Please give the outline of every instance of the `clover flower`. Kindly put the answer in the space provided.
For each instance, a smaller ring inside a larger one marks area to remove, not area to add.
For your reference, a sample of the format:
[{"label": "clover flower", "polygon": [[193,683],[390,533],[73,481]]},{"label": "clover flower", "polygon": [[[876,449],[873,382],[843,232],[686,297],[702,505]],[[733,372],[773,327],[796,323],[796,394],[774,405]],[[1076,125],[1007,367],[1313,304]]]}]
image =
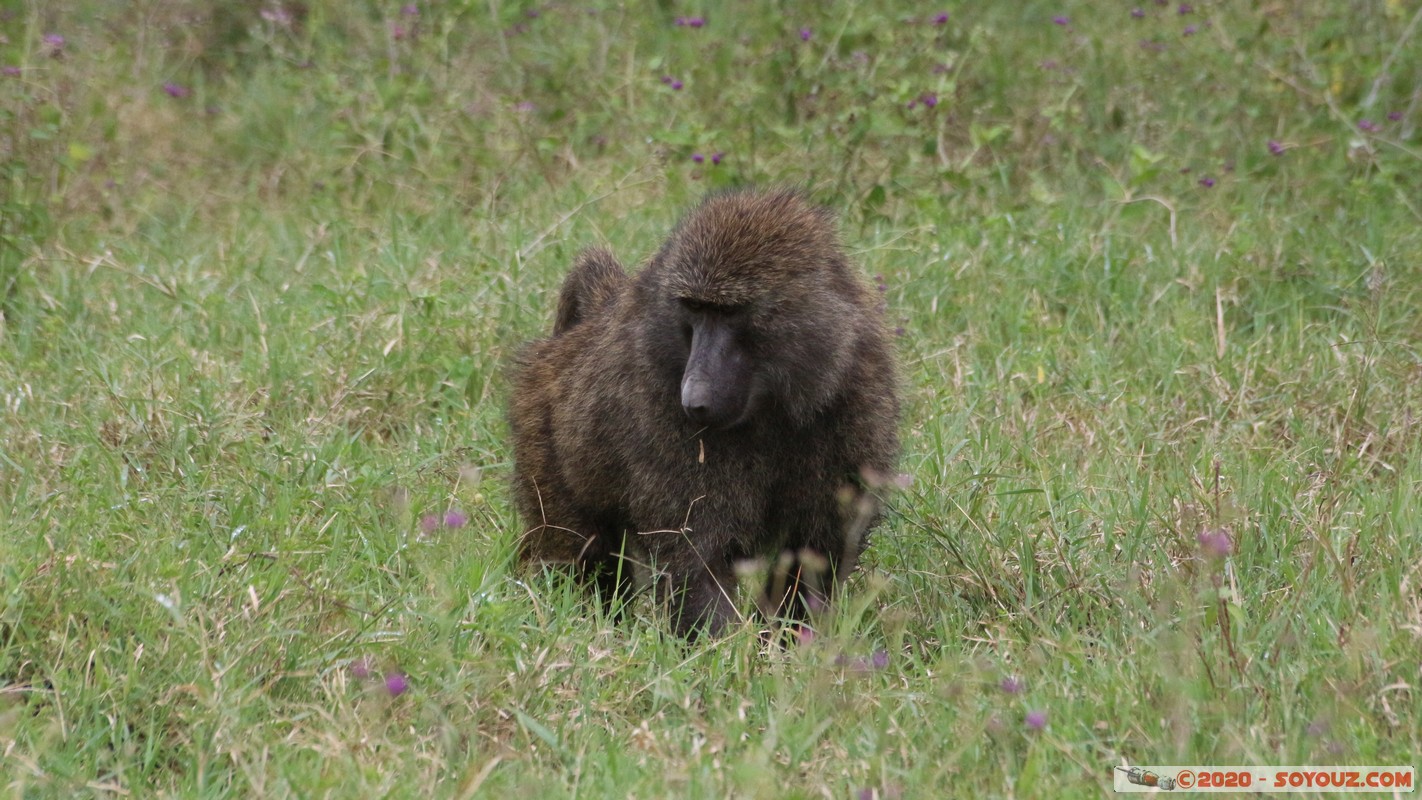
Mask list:
[{"label": "clover flower", "polygon": [[1233,546],[1228,532],[1222,529],[1208,529],[1198,533],[1197,540],[1202,550],[1208,555],[1218,558],[1223,558],[1232,552]]},{"label": "clover flower", "polygon": [[385,688],[392,697],[398,697],[407,691],[409,687],[409,682],[407,677],[403,672],[395,671],[386,675],[384,679]]}]

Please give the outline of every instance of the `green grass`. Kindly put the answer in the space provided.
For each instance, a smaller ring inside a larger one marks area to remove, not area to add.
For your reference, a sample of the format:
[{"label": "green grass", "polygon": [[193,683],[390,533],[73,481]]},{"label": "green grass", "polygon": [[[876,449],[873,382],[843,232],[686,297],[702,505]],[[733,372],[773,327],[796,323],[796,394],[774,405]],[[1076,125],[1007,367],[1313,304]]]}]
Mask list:
[{"label": "green grass", "polygon": [[[0,794],[74,796],[1094,797],[1110,791],[1113,764],[1414,764],[1422,743],[1422,180],[1422,29],[1413,3],[1196,3],[1194,10],[1088,2],[951,4],[945,25],[916,4],[577,5],[423,4],[313,2],[288,25],[254,2],[1,3],[0,146]],[[883,275],[905,370],[904,470],[910,477],[841,602],[811,645],[766,651],[751,629],[691,647],[666,635],[666,618],[645,599],[615,625],[561,579],[516,572],[504,403],[511,354],[550,325],[553,291],[579,248],[606,242],[630,263],[649,255],[679,213],[711,187],[798,183],[842,214],[845,241],[869,274]],[[421,519],[452,508],[469,522],[427,533]],[[407,674],[409,690],[392,697],[381,678]]]}]

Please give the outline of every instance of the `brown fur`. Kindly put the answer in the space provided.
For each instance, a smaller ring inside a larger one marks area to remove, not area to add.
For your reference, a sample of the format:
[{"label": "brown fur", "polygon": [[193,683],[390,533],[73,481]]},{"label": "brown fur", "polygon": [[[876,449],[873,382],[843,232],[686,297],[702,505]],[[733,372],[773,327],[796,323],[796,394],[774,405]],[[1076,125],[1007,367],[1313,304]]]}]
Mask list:
[{"label": "brown fur", "polygon": [[[553,336],[531,344],[518,361],[511,401],[516,503],[529,528],[519,544],[521,561],[569,563],[609,601],[632,586],[624,557],[653,564],[679,634],[719,630],[735,618],[733,564],[743,558],[768,557],[779,566],[761,601],[767,614],[803,618],[853,566],[876,511],[869,493],[876,478],[891,473],[897,452],[898,396],[894,360],[875,297],[841,252],[832,216],[790,190],[714,194],[686,216],[642,271],[629,278],[610,252],[592,249],[580,257],[562,288]],[[698,358],[712,375],[710,386],[745,384],[744,394],[726,402],[740,417],[723,428],[694,423],[684,403],[683,375]],[[704,319],[724,332],[711,358],[695,355],[692,321]],[[807,567],[828,568],[818,582]]]}]

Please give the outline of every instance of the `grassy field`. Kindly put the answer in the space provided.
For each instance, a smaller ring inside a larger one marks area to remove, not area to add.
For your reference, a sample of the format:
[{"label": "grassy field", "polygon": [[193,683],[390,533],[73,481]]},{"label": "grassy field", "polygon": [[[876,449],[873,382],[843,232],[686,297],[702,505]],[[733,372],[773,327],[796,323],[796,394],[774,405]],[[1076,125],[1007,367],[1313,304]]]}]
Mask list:
[{"label": "grassy field", "polygon": [[[1118,764],[1416,764],[1422,741],[1422,15],[1416,2],[979,3],[681,4],[146,0],[0,1],[0,794],[17,797],[1098,797]],[[845,596],[808,645],[766,650],[751,627],[692,647],[666,635],[666,615],[646,600],[615,625],[560,578],[514,570],[505,397],[511,354],[550,325],[553,293],[578,249],[601,242],[636,263],[707,189],[744,184],[799,184],[839,212],[852,256],[883,282],[905,372],[902,469],[909,477]]]}]

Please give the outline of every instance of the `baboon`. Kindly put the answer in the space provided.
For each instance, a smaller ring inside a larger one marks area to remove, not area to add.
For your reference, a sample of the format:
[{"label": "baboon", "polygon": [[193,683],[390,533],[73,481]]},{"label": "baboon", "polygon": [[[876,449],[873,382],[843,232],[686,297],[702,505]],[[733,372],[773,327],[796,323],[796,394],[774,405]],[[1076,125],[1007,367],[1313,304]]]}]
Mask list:
[{"label": "baboon", "polygon": [[878,512],[874,489],[895,466],[899,404],[895,362],[878,300],[841,251],[833,216],[790,189],[713,194],[683,218],[642,270],[630,278],[610,251],[595,248],[582,253],[562,286],[552,336],[529,344],[517,361],[510,407],[516,504],[528,527],[519,544],[521,561],[566,563],[609,604],[633,589],[631,562],[651,564],[676,632],[686,637],[718,632],[736,618],[734,563],[765,556],[774,567],[757,605],[771,619],[803,620],[826,600],[855,563]]}]

